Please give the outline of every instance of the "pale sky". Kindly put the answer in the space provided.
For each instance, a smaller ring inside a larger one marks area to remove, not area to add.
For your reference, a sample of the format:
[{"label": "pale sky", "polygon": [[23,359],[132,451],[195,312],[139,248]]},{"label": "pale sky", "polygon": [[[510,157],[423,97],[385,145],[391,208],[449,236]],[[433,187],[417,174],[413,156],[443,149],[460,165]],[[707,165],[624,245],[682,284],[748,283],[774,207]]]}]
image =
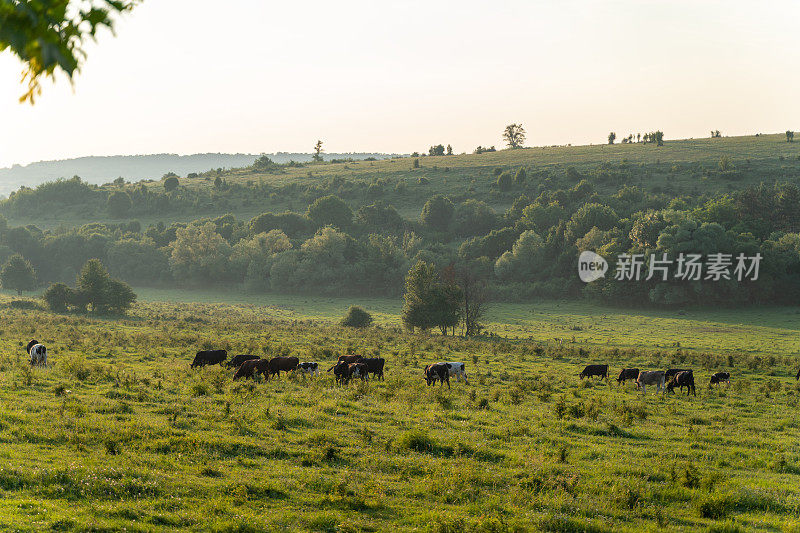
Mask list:
[{"label": "pale sky", "polygon": [[260,0],[147,0],[117,24],[117,36],[101,35],[72,88],[67,81],[48,82],[34,107],[16,102],[23,91],[18,60],[7,52],[0,54],[0,165],[92,155],[161,153],[310,151],[318,137],[329,152],[365,151],[409,152],[440,143],[453,145],[455,152],[470,152],[478,145],[501,145],[500,133],[507,123],[522,122],[528,133],[528,145],[602,143],[611,129],[619,134],[662,129],[666,138],[705,137],[712,128],[733,135],[800,129],[800,49],[796,42],[800,1],[678,0],[663,1],[477,0],[267,2]]}]

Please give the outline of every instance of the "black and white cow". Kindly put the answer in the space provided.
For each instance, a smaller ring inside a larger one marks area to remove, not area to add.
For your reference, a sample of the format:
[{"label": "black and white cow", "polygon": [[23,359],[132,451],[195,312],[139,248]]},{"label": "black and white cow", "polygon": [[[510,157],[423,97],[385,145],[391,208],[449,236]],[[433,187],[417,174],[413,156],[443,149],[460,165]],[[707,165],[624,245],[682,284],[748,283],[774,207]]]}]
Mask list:
[{"label": "black and white cow", "polygon": [[47,350],[45,346],[39,343],[37,343],[30,346],[28,351],[30,359],[30,364],[36,366],[47,366]]},{"label": "black and white cow", "polygon": [[307,375],[313,377],[317,375],[319,367],[319,363],[315,362],[302,362],[297,365],[297,370],[301,372],[303,375]]},{"label": "black and white cow", "polygon": [[448,371],[449,377],[455,377],[458,382],[460,382],[462,377],[467,385],[468,383],[467,376],[465,370],[465,364],[462,362],[445,362],[441,363],[436,363],[446,365]]},{"label": "black and white cow", "polygon": [[711,388],[711,385],[715,384],[719,385],[720,383],[724,382],[728,385],[730,385],[730,372],[718,372],[713,374],[710,379],[709,388]]}]

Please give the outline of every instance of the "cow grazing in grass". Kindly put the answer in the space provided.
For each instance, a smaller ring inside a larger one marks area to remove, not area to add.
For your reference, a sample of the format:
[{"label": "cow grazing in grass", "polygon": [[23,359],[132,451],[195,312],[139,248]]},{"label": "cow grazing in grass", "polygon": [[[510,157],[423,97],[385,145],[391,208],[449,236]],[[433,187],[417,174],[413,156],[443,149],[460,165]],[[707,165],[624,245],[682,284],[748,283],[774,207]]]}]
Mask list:
[{"label": "cow grazing in grass", "polygon": [[730,372],[718,372],[713,374],[710,379],[709,388],[711,388],[711,385],[715,384],[719,385],[720,383],[724,382],[728,385],[730,385]]},{"label": "cow grazing in grass", "polygon": [[47,349],[43,344],[37,343],[29,346],[29,352],[30,364],[36,366],[47,366]]},{"label": "cow grazing in grass", "polygon": [[338,362],[327,371],[333,370],[334,376],[337,384],[346,384],[348,377],[348,363],[342,362]]},{"label": "cow grazing in grass", "polygon": [[360,362],[356,363],[349,363],[347,369],[347,382],[354,378],[358,378],[363,381],[368,379],[368,370],[366,364]]},{"label": "cow grazing in grass", "polygon": [[657,389],[657,392],[661,392],[664,387],[665,379],[665,371],[641,371],[637,379],[637,383],[642,392],[646,394],[646,385],[656,385]]},{"label": "cow grazing in grass", "polygon": [[191,364],[191,368],[202,367],[209,365],[222,364],[227,358],[227,350],[202,350],[197,352],[195,358]]},{"label": "cow grazing in grass", "polygon": [[687,397],[690,393],[696,396],[696,392],[694,379],[692,371],[683,371],[685,372],[680,372],[671,379],[666,388],[667,392],[674,392],[675,386],[679,387],[681,391],[684,386],[687,387]]},{"label": "cow grazing in grass", "polygon": [[589,378],[593,376],[599,376],[599,379],[608,378],[608,365],[593,364],[591,365],[587,365],[579,375],[582,380],[584,377]]},{"label": "cow grazing in grass", "polygon": [[225,364],[228,368],[235,367],[240,367],[245,361],[256,360],[260,359],[260,357],[255,355],[245,354],[240,354],[235,356],[229,361]]},{"label": "cow grazing in grass", "polygon": [[665,378],[666,382],[668,382],[675,376],[679,373],[689,371],[690,373],[693,369],[682,369],[672,368],[665,371]]},{"label": "cow grazing in grass", "polygon": [[268,377],[268,360],[260,359],[251,359],[243,361],[234,375],[233,379],[236,380],[243,378],[247,379],[259,374],[261,374]]},{"label": "cow grazing in grass", "polygon": [[469,384],[467,378],[465,370],[465,364],[462,362],[445,362],[436,364],[443,364],[447,366],[449,377],[455,377],[458,382],[460,382],[462,377],[464,379],[465,383]]},{"label": "cow grazing in grass", "polygon": [[280,372],[283,371],[287,372],[296,370],[300,360],[294,356],[278,356],[271,358],[268,362],[269,376],[277,375],[278,379],[280,376]]},{"label": "cow grazing in grass", "polygon": [[449,371],[445,363],[435,363],[425,367],[424,374],[428,386],[435,384],[437,379],[443,387],[445,381],[450,389],[449,375]]},{"label": "cow grazing in grass", "polygon": [[384,380],[384,373],[385,359],[381,357],[376,357],[374,358],[363,358],[360,362],[366,365],[367,373],[369,374],[373,374],[376,379],[380,380]]},{"label": "cow grazing in grass", "polygon": [[640,370],[637,368],[627,368],[621,370],[617,379],[618,384],[624,383],[628,380],[632,380],[636,381],[638,377]]},{"label": "cow grazing in grass", "polygon": [[318,374],[319,363],[315,362],[302,362],[298,364],[297,369],[299,371],[304,375],[308,375],[312,378]]}]

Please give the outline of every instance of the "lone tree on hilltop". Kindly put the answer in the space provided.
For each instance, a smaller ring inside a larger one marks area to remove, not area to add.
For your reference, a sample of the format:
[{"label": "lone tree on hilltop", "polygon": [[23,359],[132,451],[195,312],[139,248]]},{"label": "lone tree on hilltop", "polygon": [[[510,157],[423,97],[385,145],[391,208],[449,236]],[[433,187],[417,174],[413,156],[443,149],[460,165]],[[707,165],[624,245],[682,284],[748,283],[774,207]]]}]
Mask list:
[{"label": "lone tree on hilltop", "polygon": [[608,136],[608,143],[609,145],[613,145],[616,138],[616,133],[614,132],[610,132]]},{"label": "lone tree on hilltop", "polygon": [[506,126],[502,136],[509,148],[515,149],[523,146],[526,138],[526,134],[522,124],[514,123]]},{"label": "lone tree on hilltop", "polygon": [[315,145],[314,148],[314,155],[312,156],[314,161],[319,162],[323,161],[321,153],[324,151],[322,147],[323,145],[322,141],[318,140]]},{"label": "lone tree on hilltop", "polygon": [[790,130],[787,130],[785,133],[787,142],[793,142],[794,133]]}]

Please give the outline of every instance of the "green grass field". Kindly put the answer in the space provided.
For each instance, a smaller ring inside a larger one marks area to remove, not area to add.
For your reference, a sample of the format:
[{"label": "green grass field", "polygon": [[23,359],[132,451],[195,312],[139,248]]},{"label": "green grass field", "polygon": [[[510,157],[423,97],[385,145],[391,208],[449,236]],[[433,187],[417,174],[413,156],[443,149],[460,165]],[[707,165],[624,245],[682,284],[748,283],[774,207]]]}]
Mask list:
[{"label": "green grass field", "polygon": [[[379,314],[379,326],[359,332],[334,325],[350,302],[334,299],[241,296],[206,293],[139,291],[141,301],[126,319],[111,319],[53,314],[35,309],[11,309],[8,296],[0,298],[0,398],[4,407],[0,416],[0,529],[23,531],[297,531],[635,531],[663,529],[693,531],[800,531],[800,422],[795,374],[800,361],[793,339],[799,324],[796,308],[737,311],[637,312],[554,302],[493,307],[489,329],[501,337],[478,340],[405,334],[396,326],[399,302],[386,300],[358,301]],[[232,382],[231,372],[216,367],[189,371],[192,352],[208,346],[264,356],[285,353],[329,364],[341,353],[379,354],[387,359],[387,380],[336,387],[328,373],[313,381],[287,375],[272,381]],[[586,362],[609,362],[613,374],[626,365],[648,368],[691,366],[697,374],[698,396],[640,394],[632,388],[578,380],[577,373]],[[425,387],[420,368],[436,360],[465,360],[471,384],[453,382],[452,390]],[[51,368],[30,368],[23,346],[32,337],[49,345]],[[708,390],[707,378],[715,370],[730,370],[732,387]]]}]

